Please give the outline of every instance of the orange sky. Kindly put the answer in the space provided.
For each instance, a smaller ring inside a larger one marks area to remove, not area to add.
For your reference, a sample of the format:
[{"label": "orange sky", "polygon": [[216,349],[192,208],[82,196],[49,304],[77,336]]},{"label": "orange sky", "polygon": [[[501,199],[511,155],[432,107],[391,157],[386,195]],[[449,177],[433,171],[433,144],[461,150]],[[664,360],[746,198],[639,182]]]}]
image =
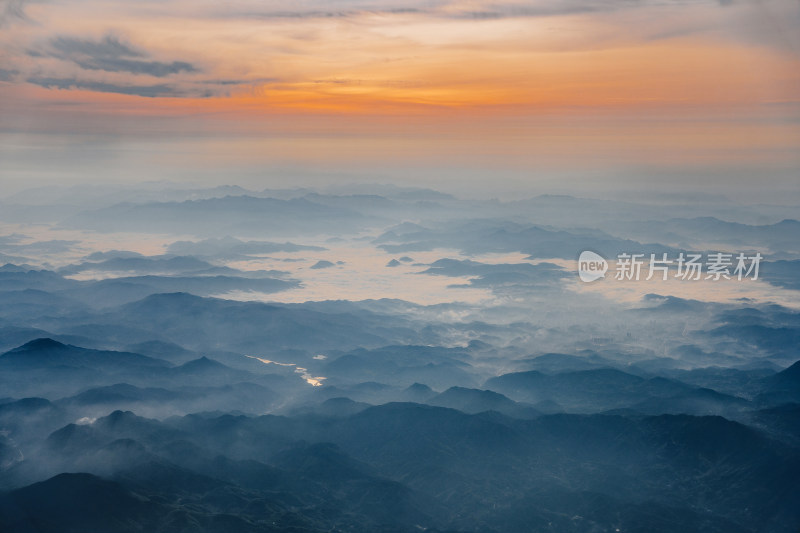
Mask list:
[{"label": "orange sky", "polygon": [[[0,136],[41,134],[166,135],[174,142],[197,135],[283,135],[328,139],[336,147],[328,157],[365,157],[365,138],[376,147],[373,156],[392,156],[398,137],[430,139],[426,146],[409,146],[399,158],[415,153],[420,165],[429,164],[436,153],[477,158],[490,167],[493,159],[524,168],[532,140],[548,149],[533,149],[538,161],[557,166],[583,153],[593,165],[602,160],[611,165],[623,154],[626,166],[682,161],[689,165],[740,164],[743,157],[751,163],[789,170],[798,164],[800,99],[800,5],[794,0],[658,2],[586,1],[383,0],[273,1],[237,0],[226,2],[176,0],[127,2],[92,0],[43,2],[6,0],[0,21]],[[286,146],[292,162],[301,160],[313,141]],[[5,172],[17,176],[25,164],[21,159]],[[638,150],[638,156],[625,155],[624,142]]]},{"label": "orange sky", "polygon": [[[430,2],[431,10],[406,13],[391,12],[416,3],[400,1],[385,12],[375,11],[375,6],[344,0],[337,2],[274,2],[196,3],[178,1],[129,3],[87,0],[27,4],[25,18],[5,17],[2,40],[3,92],[8,94],[10,85],[25,85],[38,104],[42,100],[96,102],[101,106],[144,109],[159,113],[175,109],[226,111],[342,111],[351,113],[434,112],[438,108],[510,107],[537,110],[569,106],[627,108],[704,105],[723,106],[797,101],[800,84],[798,22],[800,9],[796,2],[740,2],[725,7],[716,2],[613,8],[614,2],[606,3],[607,11],[560,14],[517,13],[538,3]],[[111,37],[138,54],[124,57],[141,63],[181,61],[192,65],[193,70],[162,75],[108,68],[105,63],[86,68],[94,59],[114,53],[103,49],[103,40]],[[44,96],[31,89],[39,79],[105,84],[105,88],[80,92],[80,84]],[[162,98],[107,98],[116,88],[162,86]],[[314,6],[339,7],[334,16],[317,13]],[[474,18],[485,12],[493,12],[495,18]],[[95,46],[77,49],[76,42]]]}]

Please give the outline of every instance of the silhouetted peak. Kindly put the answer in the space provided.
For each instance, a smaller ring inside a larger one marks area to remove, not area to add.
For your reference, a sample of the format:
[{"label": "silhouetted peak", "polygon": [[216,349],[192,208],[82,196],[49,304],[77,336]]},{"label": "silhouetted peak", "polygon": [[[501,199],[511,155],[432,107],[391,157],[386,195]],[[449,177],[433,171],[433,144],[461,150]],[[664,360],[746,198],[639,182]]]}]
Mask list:
[{"label": "silhouetted peak", "polygon": [[786,377],[791,377],[794,379],[800,379],[800,361],[798,361],[793,364],[784,370],[778,373],[778,375]]},{"label": "silhouetted peak", "polygon": [[438,398],[449,397],[479,397],[483,399],[503,399],[508,400],[505,396],[494,391],[475,389],[457,386],[453,386],[448,389],[439,395]]},{"label": "silhouetted peak", "polygon": [[204,300],[204,298],[185,292],[174,292],[172,293],[162,293],[150,295],[138,301],[127,305],[128,307],[132,306],[136,307],[141,306],[149,306],[153,305],[158,306],[179,304],[180,305],[187,305],[196,303]]},{"label": "silhouetted peak", "polygon": [[416,382],[406,388],[406,391],[411,392],[421,392],[430,393],[434,392],[429,386],[421,383]]},{"label": "silhouetted peak", "polygon": [[131,421],[141,419],[131,411],[116,410],[111,413],[98,421],[103,423],[110,427],[123,423]]},{"label": "silhouetted peak", "polygon": [[18,273],[27,272],[29,269],[24,268],[20,266],[10,263],[6,263],[0,267],[0,272],[5,272]]},{"label": "silhouetted peak", "polygon": [[322,269],[329,268],[335,266],[332,262],[325,260],[320,260],[309,268],[314,269]]},{"label": "silhouetted peak", "polygon": [[62,349],[68,346],[51,338],[40,338],[28,342],[12,351],[16,352],[25,351],[38,351],[45,350]]},{"label": "silhouetted peak", "polygon": [[8,407],[9,408],[17,409],[24,412],[37,411],[42,409],[51,408],[53,405],[49,400],[37,397],[31,397],[27,398],[23,398],[19,400],[7,403],[0,406],[0,409]]},{"label": "silhouetted peak", "polygon": [[799,221],[792,219],[785,219],[775,224],[776,227],[797,228],[796,227],[800,226],[800,221]]},{"label": "silhouetted peak", "polygon": [[774,385],[791,388],[800,387],[800,361],[798,361],[787,368],[770,377],[769,381]]},{"label": "silhouetted peak", "polygon": [[222,370],[230,368],[219,362],[204,356],[187,362],[177,367],[178,370],[187,371]]},{"label": "silhouetted peak", "polygon": [[323,406],[332,407],[350,407],[359,403],[347,397],[335,397],[327,400],[322,403]]}]

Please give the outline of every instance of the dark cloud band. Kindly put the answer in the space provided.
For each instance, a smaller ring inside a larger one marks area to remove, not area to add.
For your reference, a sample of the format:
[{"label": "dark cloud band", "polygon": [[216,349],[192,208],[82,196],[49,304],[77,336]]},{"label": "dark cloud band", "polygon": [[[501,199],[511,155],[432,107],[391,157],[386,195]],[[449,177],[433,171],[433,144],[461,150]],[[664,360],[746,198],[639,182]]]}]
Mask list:
[{"label": "dark cloud band", "polygon": [[44,50],[32,50],[28,54],[38,57],[50,57],[71,62],[86,70],[98,70],[110,72],[121,72],[147,75],[155,77],[165,77],[173,74],[198,72],[200,70],[189,62],[181,61],[164,62],[147,60],[148,54],[124,42],[116,36],[108,35],[100,40],[90,40],[61,36],[51,39]]},{"label": "dark cloud band", "polygon": [[188,94],[184,91],[167,84],[145,85],[120,85],[93,81],[81,80],[74,78],[60,78],[32,77],[27,80],[30,83],[46,88],[69,89],[80,89],[98,92],[112,93],[138,96],[151,98],[157,97],[211,96],[208,94],[202,94],[192,95]]}]

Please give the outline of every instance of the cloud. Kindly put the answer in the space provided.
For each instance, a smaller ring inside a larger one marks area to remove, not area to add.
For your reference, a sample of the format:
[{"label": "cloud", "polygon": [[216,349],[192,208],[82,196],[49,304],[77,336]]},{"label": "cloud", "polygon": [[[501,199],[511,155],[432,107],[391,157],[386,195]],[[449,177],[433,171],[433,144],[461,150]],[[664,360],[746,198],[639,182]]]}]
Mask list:
[{"label": "cloud", "polygon": [[190,73],[199,71],[196,67],[190,63],[183,61],[162,62],[145,60],[149,55],[123,42],[117,37],[113,35],[108,35],[98,41],[61,36],[51,39],[48,47],[45,51],[33,50],[29,54],[36,57],[46,56],[72,62],[86,70],[100,70],[110,72],[123,72],[135,74],[143,74],[155,77],[163,77],[184,72]]},{"label": "cloud", "polygon": [[115,59],[111,60],[95,60],[89,61],[73,60],[76,64],[87,70],[102,70],[112,72],[127,72],[135,74],[145,74],[157,77],[162,77],[183,72],[195,72],[198,70],[191,64],[186,62],[176,61],[169,63],[165,63],[154,61],[149,62],[123,59]]},{"label": "cloud", "polygon": [[0,68],[0,82],[7,81],[12,81],[19,72],[15,70],[5,69]]},{"label": "cloud", "polygon": [[445,11],[445,15],[458,18],[493,19],[515,17],[542,17],[583,13],[615,11],[627,8],[644,6],[652,3],[647,1],[635,2],[628,0],[564,0],[560,2],[514,2],[486,3],[486,9],[474,9],[472,4],[466,4],[462,7],[457,2],[454,9]]},{"label": "cloud", "polygon": [[208,79],[202,80],[202,83],[209,85],[224,86],[258,85],[262,85],[282,81],[278,78],[262,77],[261,78],[245,79]]},{"label": "cloud", "polygon": [[395,3],[364,0],[337,0],[330,2],[323,3],[311,1],[301,1],[293,2],[287,10],[287,2],[272,1],[245,3],[240,4],[240,9],[231,10],[228,5],[223,9],[214,9],[209,12],[209,16],[276,19],[327,19],[353,17],[363,13],[397,14],[416,13],[428,13],[448,4],[446,0],[401,0]]},{"label": "cloud", "polygon": [[126,57],[142,58],[147,56],[144,52],[135,49],[130,45],[124,43],[117,37],[113,35],[106,35],[102,40],[98,41],[87,40],[61,36],[50,39],[50,45],[59,52],[58,57],[78,55],[88,56],[99,59],[116,59]]},{"label": "cloud", "polygon": [[[342,0],[328,3],[329,8],[321,9],[313,2],[297,2],[288,10],[282,3],[270,2],[263,2],[248,10],[213,10],[214,16],[252,18],[297,19],[342,18],[356,16],[366,13],[374,13],[390,15],[415,13],[441,18],[487,20],[522,17],[545,17],[585,13],[601,13],[652,6],[670,5],[662,0],[565,0],[554,2],[548,0],[520,1],[509,0],[504,2],[463,0],[406,0],[390,4],[366,0]],[[696,3],[730,5],[734,0],[700,0]]]},{"label": "cloud", "polygon": [[0,0],[0,28],[10,24],[14,21],[25,20],[29,20],[25,12],[25,6],[28,2],[28,0]]},{"label": "cloud", "polygon": [[[98,40],[63,36],[52,37],[45,45],[27,50],[27,55],[36,58],[53,58],[72,63],[80,68],[82,72],[71,75],[49,75],[41,72],[28,78],[27,82],[47,88],[68,89],[81,89],[90,91],[149,97],[210,97],[220,94],[220,87],[238,84],[234,80],[179,80],[183,83],[146,83],[122,80],[107,81],[94,79],[87,71],[97,71],[138,75],[160,78],[178,74],[200,72],[193,64],[183,61],[166,62],[151,60],[148,52],[126,42],[115,35],[109,34]],[[0,80],[13,74],[0,72]]]},{"label": "cloud", "polygon": [[138,96],[151,98],[158,97],[209,97],[214,95],[208,91],[198,91],[194,93],[167,84],[145,85],[122,85],[72,78],[30,77],[27,82],[46,88],[69,89],[81,89],[98,92],[113,93]]}]

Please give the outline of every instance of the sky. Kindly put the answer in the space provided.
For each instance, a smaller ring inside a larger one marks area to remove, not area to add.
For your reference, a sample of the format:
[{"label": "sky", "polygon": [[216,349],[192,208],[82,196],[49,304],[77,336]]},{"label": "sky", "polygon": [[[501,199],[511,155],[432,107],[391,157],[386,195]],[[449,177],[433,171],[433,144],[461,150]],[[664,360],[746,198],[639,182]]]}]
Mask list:
[{"label": "sky", "polygon": [[795,0],[566,0],[560,1],[410,0],[218,1],[196,0],[0,0],[0,177],[4,193],[39,184],[120,183],[167,180],[196,184],[234,183],[256,188],[372,181],[431,186],[465,194],[560,192],[602,194],[700,191],[749,200],[797,203],[800,189],[800,3]]}]

